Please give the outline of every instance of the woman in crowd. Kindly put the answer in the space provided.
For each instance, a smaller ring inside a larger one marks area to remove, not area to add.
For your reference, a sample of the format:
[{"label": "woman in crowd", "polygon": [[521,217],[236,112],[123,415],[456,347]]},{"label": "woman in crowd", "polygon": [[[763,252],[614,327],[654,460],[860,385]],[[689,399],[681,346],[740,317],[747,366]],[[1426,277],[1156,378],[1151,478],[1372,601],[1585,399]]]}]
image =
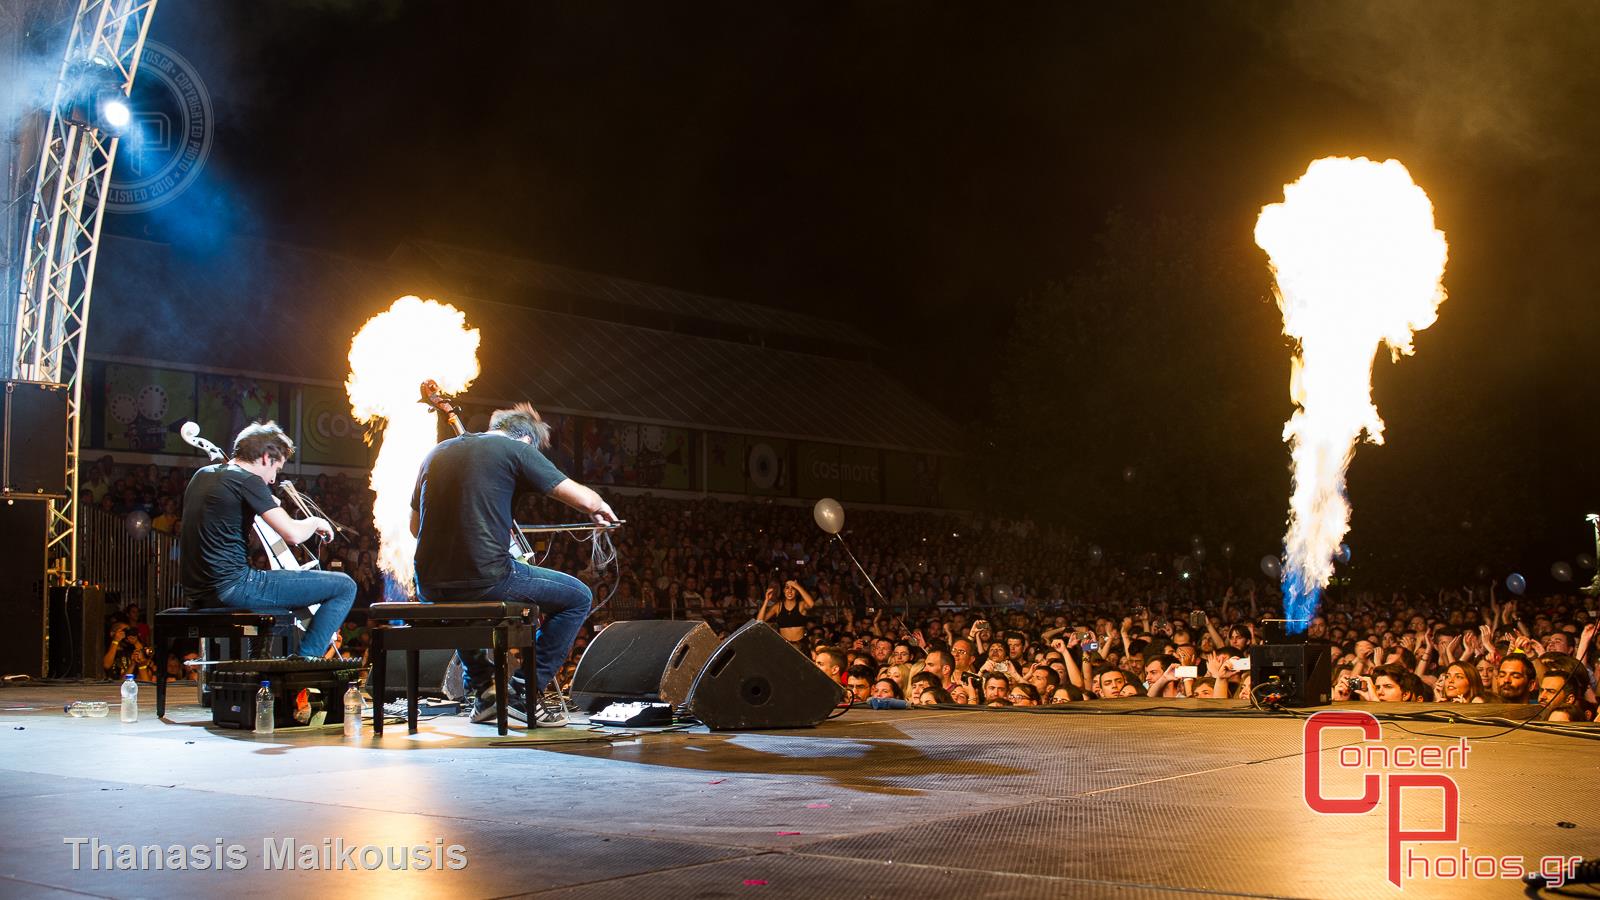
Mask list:
[{"label": "woman in crowd", "polygon": [[1478,703],[1485,703],[1484,690],[1477,668],[1465,663],[1458,662],[1450,665],[1444,671],[1434,682],[1434,699],[1439,702]]},{"label": "woman in crowd", "polygon": [[904,694],[897,681],[890,678],[880,678],[872,684],[871,697],[875,699],[904,699]]},{"label": "woman in crowd", "polygon": [[1040,696],[1037,690],[1033,685],[1026,682],[1017,682],[1011,686],[1008,696],[1011,706],[1040,706]]},{"label": "woman in crowd", "polygon": [[783,638],[804,652],[807,627],[811,622],[810,613],[815,603],[814,599],[797,581],[789,580],[783,585],[783,596],[781,602],[775,603],[778,588],[769,586],[757,617],[776,628]]}]

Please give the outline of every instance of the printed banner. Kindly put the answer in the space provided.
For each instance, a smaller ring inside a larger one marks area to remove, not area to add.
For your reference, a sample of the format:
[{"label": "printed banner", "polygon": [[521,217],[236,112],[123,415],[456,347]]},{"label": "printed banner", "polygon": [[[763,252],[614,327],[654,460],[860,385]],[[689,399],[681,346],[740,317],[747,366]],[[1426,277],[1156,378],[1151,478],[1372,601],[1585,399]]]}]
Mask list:
[{"label": "printed banner", "polygon": [[276,421],[280,415],[281,384],[247,377],[201,374],[198,379],[199,395],[198,422],[203,436],[217,444],[226,452],[230,450],[233,439],[249,424],[262,421]]},{"label": "printed banner", "polygon": [[[541,410],[540,415],[544,422],[551,426],[551,446],[543,451],[547,457],[563,473],[578,479],[577,454],[578,426],[577,417],[560,413],[548,413]],[[459,401],[456,406],[466,432],[481,433],[489,431],[492,414],[498,407],[492,404]],[[445,419],[440,415],[439,437],[441,441],[453,436],[453,431]]]},{"label": "printed banner", "polygon": [[178,432],[183,422],[195,417],[196,394],[194,373],[139,366],[109,363],[105,365],[104,420],[103,446],[108,449],[119,449],[153,453],[196,454],[200,453],[184,442]]},{"label": "printed banner", "polygon": [[347,394],[343,388],[306,385],[298,387],[300,415],[297,458],[304,463],[367,468],[370,464],[369,449],[365,442],[365,426],[354,420]]},{"label": "printed banner", "polygon": [[560,413],[540,413],[543,420],[551,426],[551,447],[544,452],[554,465],[564,474],[570,475],[578,470],[578,417]]},{"label": "printed banner", "polygon": [[973,509],[978,505],[979,500],[969,464],[964,458],[952,457],[945,457],[940,460],[940,499],[944,507],[958,509]]},{"label": "printed banner", "polygon": [[892,451],[884,452],[885,487],[884,494],[886,502],[897,505],[920,506],[942,506],[940,492],[940,458],[936,456]]},{"label": "printed banner", "polygon": [[590,483],[689,490],[693,485],[692,472],[691,442],[687,429],[592,419],[583,419],[581,445],[583,461],[583,482]]},{"label": "printed banner", "polygon": [[711,492],[741,494],[745,492],[745,472],[744,468],[745,436],[715,432],[707,432],[703,436],[706,465],[706,490]]},{"label": "printed banner", "polygon": [[795,452],[796,464],[795,478],[798,496],[810,498],[832,497],[836,499],[863,502],[879,502],[881,492],[881,468],[877,450],[816,443],[797,443]]},{"label": "printed banner", "polygon": [[871,448],[839,447],[840,476],[838,493],[834,497],[844,501],[882,503],[883,487],[881,451]]},{"label": "printed banner", "polygon": [[791,494],[792,482],[790,467],[790,442],[780,439],[747,437],[744,456],[746,476],[746,491],[752,494],[770,496],[787,496]]},{"label": "printed banner", "polygon": [[[647,473],[655,472],[656,482],[645,485],[682,490],[689,490],[695,488],[695,465],[697,457],[693,450],[692,434],[688,429],[662,426],[648,426],[642,439],[646,448],[656,445],[657,449],[649,451],[654,455],[648,459]],[[653,438],[650,428],[659,433],[659,440]]]}]

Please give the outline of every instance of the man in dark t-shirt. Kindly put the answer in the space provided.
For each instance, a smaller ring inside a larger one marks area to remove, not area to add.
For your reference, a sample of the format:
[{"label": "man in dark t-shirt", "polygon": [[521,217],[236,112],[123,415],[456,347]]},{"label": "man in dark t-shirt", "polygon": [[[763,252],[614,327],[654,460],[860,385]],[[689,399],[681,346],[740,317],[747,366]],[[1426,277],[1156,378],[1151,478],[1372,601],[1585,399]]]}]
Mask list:
[{"label": "man in dark t-shirt", "polygon": [[[483,599],[535,603],[546,617],[536,640],[536,682],[527,691],[536,706],[532,723],[547,728],[567,724],[560,698],[546,699],[543,694],[567,656],[592,606],[592,591],[582,582],[565,573],[526,564],[511,557],[514,501],[520,493],[535,492],[550,496],[606,525],[619,521],[607,503],[595,491],[566,477],[539,451],[549,445],[549,429],[530,404],[522,404],[493,413],[488,433],[459,435],[436,446],[423,461],[412,497],[412,531],[419,539],[414,559],[419,596],[427,602],[468,602]],[[497,718],[491,666],[485,648],[460,648],[469,693],[475,694],[472,721],[482,723]],[[506,713],[525,722],[530,721],[525,699],[511,697]]]},{"label": "man in dark t-shirt", "polygon": [[185,595],[193,604],[238,607],[272,607],[300,609],[320,604],[299,645],[302,655],[321,658],[351,607],[357,587],[345,573],[324,571],[254,570],[248,564],[248,533],[258,515],[289,544],[299,544],[316,534],[332,537],[332,526],[323,518],[292,519],[267,490],[293,451],[293,442],[273,422],[249,425],[236,437],[229,461],[198,469],[185,492],[180,540],[180,577]]}]

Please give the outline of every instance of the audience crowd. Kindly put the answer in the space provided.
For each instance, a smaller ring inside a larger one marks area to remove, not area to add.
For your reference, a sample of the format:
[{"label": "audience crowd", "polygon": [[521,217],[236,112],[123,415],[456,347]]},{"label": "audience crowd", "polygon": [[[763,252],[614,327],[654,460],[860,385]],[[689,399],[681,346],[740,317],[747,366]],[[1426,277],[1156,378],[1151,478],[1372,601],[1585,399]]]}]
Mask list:
[{"label": "audience crowd", "polygon": [[[938,514],[850,510],[843,542],[817,528],[808,507],[758,500],[673,499],[634,494],[610,498],[627,525],[613,534],[617,560],[597,570],[591,542],[558,535],[537,549],[539,564],[574,574],[595,586],[597,609],[562,673],[568,679],[590,636],[611,621],[639,618],[702,618],[723,636],[753,618],[763,618],[849,691],[851,701],[1027,707],[1136,698],[1251,701],[1250,648],[1270,638],[1264,620],[1282,617],[1275,584],[1213,557],[1177,569],[1154,554],[1120,560],[1071,535],[1035,524]],[[1538,703],[1541,717],[1559,721],[1592,721],[1595,711],[1597,599],[1588,596],[1504,597],[1489,585],[1428,593],[1331,590],[1310,626],[1309,637],[1324,641],[1334,665],[1335,700]],[[358,583],[358,611],[393,589],[376,566],[371,494],[363,481],[340,474],[310,477],[296,486],[356,534],[322,549],[323,565],[346,570]],[[147,514],[153,530],[176,533],[189,470],[150,466],[118,467],[107,457],[84,472],[80,501],[114,515]],[[108,628],[107,675],[151,675],[148,628],[137,605],[113,615]],[[517,511],[520,522],[566,522],[571,515],[544,498],[525,498]],[[359,656],[365,648],[360,612],[347,625],[336,652]]]}]

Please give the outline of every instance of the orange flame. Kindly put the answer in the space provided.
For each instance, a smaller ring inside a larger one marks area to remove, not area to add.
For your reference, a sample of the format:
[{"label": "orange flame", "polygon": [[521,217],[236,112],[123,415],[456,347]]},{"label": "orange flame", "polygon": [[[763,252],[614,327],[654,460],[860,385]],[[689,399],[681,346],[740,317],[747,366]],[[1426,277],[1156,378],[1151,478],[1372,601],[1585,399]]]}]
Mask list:
[{"label": "orange flame", "polygon": [[480,331],[466,328],[464,313],[447,304],[408,295],[395,301],[389,309],[369,319],[352,340],[349,356],[351,370],[345,384],[355,418],[363,423],[382,422],[382,443],[369,481],[375,493],[374,518],[380,537],[379,566],[400,584],[408,596],[415,596],[413,560],[416,543],[410,532],[410,499],[422,460],[438,440],[434,413],[419,401],[418,387],[423,380],[434,379],[446,393],[460,393],[479,375],[478,351]]},{"label": "orange flame", "polygon": [[1298,407],[1286,424],[1283,437],[1290,444],[1294,484],[1290,505],[1283,574],[1287,618],[1308,620],[1332,573],[1334,555],[1349,526],[1350,509],[1345,493],[1345,472],[1360,437],[1381,445],[1384,425],[1371,399],[1372,365],[1380,342],[1389,345],[1392,361],[1413,353],[1413,334],[1433,324],[1445,295],[1441,282],[1447,257],[1445,235],[1434,226],[1432,203],[1399,161],[1376,163],[1364,158],[1324,158],[1311,163],[1302,179],[1285,187],[1285,201],[1262,209],[1254,239],[1269,254],[1286,334],[1299,344],[1292,364],[1290,395]]}]

